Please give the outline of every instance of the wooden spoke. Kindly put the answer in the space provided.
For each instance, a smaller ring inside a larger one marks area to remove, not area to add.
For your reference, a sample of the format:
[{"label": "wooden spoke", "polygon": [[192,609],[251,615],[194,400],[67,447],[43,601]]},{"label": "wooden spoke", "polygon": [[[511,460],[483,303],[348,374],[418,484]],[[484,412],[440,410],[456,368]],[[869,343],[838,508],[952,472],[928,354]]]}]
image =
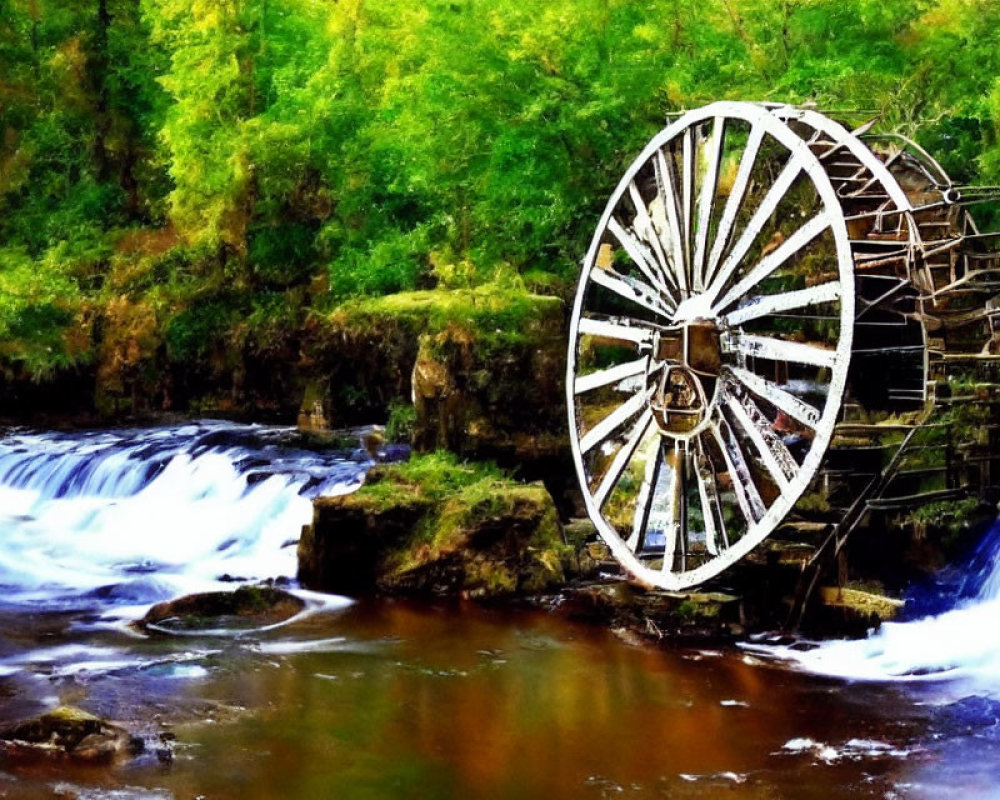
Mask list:
[{"label": "wooden spoke", "polygon": [[839,281],[831,281],[804,289],[791,291],[779,294],[752,297],[735,310],[724,315],[723,320],[727,327],[735,327],[747,322],[785,311],[793,310],[838,300],[841,294],[841,287]]},{"label": "wooden spoke", "polygon": [[821,367],[833,367],[837,360],[837,352],[812,345],[757,335],[743,334],[737,338],[737,349],[746,355],[782,362],[790,362]]},{"label": "wooden spoke", "polygon": [[750,179],[765,133],[764,126],[754,125],[751,129],[746,146],[744,149],[735,179],[722,214],[705,272],[704,280],[706,285],[710,285],[723,254],[729,242],[738,213],[743,201]]},{"label": "wooden spoke", "polygon": [[592,270],[591,276],[593,283],[602,286],[623,298],[635,303],[661,316],[668,317],[676,305],[671,298],[663,296],[647,284],[637,279],[620,275],[614,271],[595,266]]},{"label": "wooden spoke", "polygon": [[804,164],[798,153],[793,153],[751,217],[719,269],[707,291],[708,296],[713,300],[720,293],[734,272],[742,262],[762,229],[801,172]]},{"label": "wooden spoke", "polygon": [[725,421],[720,416],[711,428],[714,437],[722,453],[738,504],[748,524],[752,526],[764,514],[764,504],[753,482],[749,469],[739,448],[735,445],[731,448],[725,440],[723,430],[727,431],[730,438],[734,438]]},{"label": "wooden spoke", "polygon": [[618,428],[632,417],[641,411],[648,402],[650,394],[649,390],[634,393],[629,399],[605,417],[585,434],[580,440],[580,448],[582,453],[586,453],[605,440]]},{"label": "wooden spoke", "polygon": [[703,444],[699,438],[698,448],[694,454],[695,478],[697,482],[705,528],[706,542],[706,548],[710,555],[718,555],[722,550],[727,549],[729,545],[724,526],[724,520],[721,510],[721,503],[718,493],[713,471],[704,450]]},{"label": "wooden spoke", "polygon": [[782,473],[790,483],[800,471],[800,466],[795,460],[784,441],[774,428],[772,423],[750,396],[744,394],[740,399],[741,406],[745,413],[747,418],[753,425],[765,446]]},{"label": "wooden spoke", "polygon": [[587,318],[579,319],[578,330],[579,335],[588,335],[638,344],[648,343],[652,341],[655,332],[654,328],[646,326],[637,321],[633,320],[633,324],[627,325],[617,322]]},{"label": "wooden spoke", "polygon": [[639,445],[649,430],[653,420],[652,412],[647,408],[639,418],[632,430],[628,435],[625,442],[618,451],[594,494],[594,500],[599,508],[603,507],[609,495],[633,457]]},{"label": "wooden spoke", "polygon": [[663,443],[657,439],[655,446],[656,451],[654,456],[647,461],[644,477],[637,501],[633,522],[632,532],[625,545],[632,551],[637,552],[642,546],[650,515],[655,498],[655,488],[658,482],[663,460]]},{"label": "wooden spoke", "polygon": [[682,443],[677,441],[665,461],[670,470],[670,483],[666,517],[663,534],[665,538],[663,556],[662,571],[672,571],[679,549],[683,567],[683,561],[685,554],[683,538],[687,528],[686,521],[686,468],[687,456]]},{"label": "wooden spoke", "polygon": [[725,130],[725,120],[715,116],[711,135],[707,147],[707,166],[698,201],[698,218],[692,264],[693,284],[694,291],[703,291],[705,287],[705,266],[707,241],[715,197],[718,186],[718,178],[722,155]]},{"label": "wooden spoke", "polygon": [[631,200],[636,210],[634,228],[638,235],[650,244],[655,257],[658,276],[664,285],[676,291],[677,283],[661,241],[647,207],[633,179],[628,186]]},{"label": "wooden spoke", "polygon": [[727,292],[722,299],[713,304],[713,311],[717,312],[729,306],[744,296],[794,255],[798,253],[828,227],[830,223],[829,216],[822,211],[798,229],[773,251],[767,255]]},{"label": "wooden spoke", "polygon": [[645,374],[648,365],[649,357],[645,356],[639,359],[585,375],[577,378],[574,385],[575,394],[580,394],[625,380],[632,377]]},{"label": "wooden spoke", "polygon": [[733,418],[746,433],[756,448],[772,479],[781,491],[788,491],[791,478],[797,473],[797,466],[784,445],[771,430],[759,409],[751,408],[749,403],[729,394],[725,400]]},{"label": "wooden spoke", "polygon": [[821,413],[816,409],[788,392],[776,384],[745,369],[729,365],[728,370],[735,378],[747,388],[797,421],[813,429],[817,426]]},{"label": "wooden spoke", "polygon": [[687,271],[684,255],[684,247],[678,209],[678,201],[672,155],[668,163],[668,157],[659,149],[654,157],[654,168],[659,196],[666,218],[671,249],[673,270],[683,299],[688,294]]},{"label": "wooden spoke", "polygon": [[668,297],[671,294],[660,278],[657,277],[655,263],[648,249],[631,234],[622,227],[612,216],[608,223],[608,229],[619,241],[631,259],[651,284]]},{"label": "wooden spoke", "polygon": [[695,162],[695,132],[693,127],[685,130],[682,141],[682,163],[683,167],[682,184],[682,225],[684,240],[684,260],[689,286],[693,280],[692,258],[693,236],[693,205],[697,172]]}]

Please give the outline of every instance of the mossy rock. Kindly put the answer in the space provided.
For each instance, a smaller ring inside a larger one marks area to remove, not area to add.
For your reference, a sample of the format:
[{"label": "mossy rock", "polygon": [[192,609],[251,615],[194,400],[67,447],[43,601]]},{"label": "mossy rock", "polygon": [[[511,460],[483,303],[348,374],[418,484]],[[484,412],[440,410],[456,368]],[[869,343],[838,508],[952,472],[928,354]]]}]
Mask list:
[{"label": "mossy rock", "polygon": [[[428,512],[433,501],[413,489],[398,486],[393,493],[385,496],[359,493],[342,496],[317,498],[314,502],[313,524],[304,526],[298,546],[298,579],[306,588],[350,595],[364,594],[374,591],[380,566],[385,554],[405,541]],[[369,479],[376,477],[380,467],[369,471]]]},{"label": "mossy rock", "polygon": [[563,542],[555,505],[542,485],[520,485],[493,481],[485,485],[475,485],[458,492],[436,508],[434,515],[426,520],[404,546],[386,558],[379,585],[383,591],[452,594],[476,597],[492,597],[517,593],[534,594],[559,586],[565,581],[564,564],[572,550]]},{"label": "mossy rock", "polygon": [[191,631],[224,628],[255,628],[278,623],[287,620],[304,609],[305,603],[300,598],[272,586],[242,586],[231,592],[213,592],[192,594],[154,605],[138,623],[140,627],[149,630],[151,625],[158,629]]},{"label": "mossy rock", "polygon": [[440,332],[422,334],[411,379],[416,416],[412,441],[417,449],[426,452],[444,448],[468,458],[497,460],[511,466],[558,457],[566,447],[563,378],[565,371],[565,335],[562,309],[545,307],[546,316],[539,317],[535,325],[519,331],[483,331],[467,325],[453,325]]},{"label": "mossy rock", "polygon": [[300,365],[304,382],[300,424],[307,429],[351,425],[394,415],[392,429],[400,428],[400,408],[406,408],[405,434],[417,452],[429,453],[443,448],[472,461],[493,461],[516,471],[523,481],[543,480],[564,514],[570,512],[576,486],[566,427],[564,384],[568,312],[561,298],[534,294],[515,284],[492,283],[476,287],[424,290],[349,300],[322,315],[312,315],[307,322]]},{"label": "mossy rock", "polygon": [[829,586],[819,588],[819,599],[821,608],[816,612],[821,616],[825,615],[828,621],[840,622],[844,633],[864,636],[870,629],[880,627],[882,622],[894,620],[901,615],[906,602],[901,599],[890,597],[877,592],[845,587]]},{"label": "mossy rock", "polygon": [[564,540],[553,500],[542,485],[513,482],[493,465],[463,463],[451,454],[438,453],[414,458],[410,463],[372,469],[363,487],[352,495],[316,500],[313,524],[305,529],[299,547],[299,579],[306,587],[348,594],[367,593],[457,595],[481,598],[546,591],[562,584],[574,553]]},{"label": "mossy rock", "polygon": [[122,728],[76,707],[62,706],[32,719],[20,721],[0,730],[0,758],[6,761],[45,759],[68,760],[86,763],[109,763],[123,756],[136,755],[145,747],[141,738],[132,736]]}]

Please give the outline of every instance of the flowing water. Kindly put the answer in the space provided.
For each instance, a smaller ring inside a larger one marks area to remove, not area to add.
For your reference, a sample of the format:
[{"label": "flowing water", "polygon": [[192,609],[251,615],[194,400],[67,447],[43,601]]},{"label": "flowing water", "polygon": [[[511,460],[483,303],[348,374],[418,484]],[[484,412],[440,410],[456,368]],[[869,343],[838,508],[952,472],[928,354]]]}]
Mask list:
[{"label": "flowing water", "polygon": [[0,763],[0,798],[186,798],[799,798],[1000,797],[1000,702],[1000,638],[991,566],[1000,532],[995,530],[966,572],[957,607],[934,618],[893,626],[863,643],[830,643],[811,650],[769,647],[700,649],[632,644],[601,628],[577,625],[552,612],[381,601],[358,602],[303,592],[308,609],[286,624],[267,629],[142,637],[126,624],[155,602],[182,593],[265,579],[294,582],[295,542],[316,495],[350,492],[364,476],[365,457],[312,452],[288,446],[288,430],[200,422],[180,427],[64,434],[11,431],[0,443],[0,724],[69,703],[122,722],[149,742],[146,754],[117,767],[86,768],[63,763]]},{"label": "flowing water", "polygon": [[1000,520],[992,527],[966,562],[950,569],[936,585],[933,593],[918,588],[910,601],[918,613],[909,621],[887,623],[866,640],[829,642],[813,649],[763,647],[759,652],[782,658],[813,673],[861,681],[947,683],[953,691],[1000,698],[1000,529]]}]

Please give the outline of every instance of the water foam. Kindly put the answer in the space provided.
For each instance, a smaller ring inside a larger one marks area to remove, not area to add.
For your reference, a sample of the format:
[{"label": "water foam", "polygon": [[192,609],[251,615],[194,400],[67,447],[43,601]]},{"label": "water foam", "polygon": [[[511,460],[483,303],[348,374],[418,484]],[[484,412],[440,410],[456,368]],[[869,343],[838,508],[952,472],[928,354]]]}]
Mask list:
[{"label": "water foam", "polygon": [[944,609],[910,621],[885,623],[866,639],[825,642],[812,649],[801,649],[797,646],[753,647],[749,649],[787,660],[812,673],[845,679],[875,682],[910,682],[955,681],[966,691],[1000,695],[1000,582],[1000,524],[999,520],[987,533],[971,557],[946,577],[949,583],[939,591],[934,604]]},{"label": "water foam", "polygon": [[313,452],[283,445],[291,430],[216,422],[201,422],[172,427],[63,434],[15,431],[0,440],[0,589],[5,602],[51,607],[93,605],[106,609],[141,606],[182,593],[232,586],[232,582],[295,576],[295,545],[302,526],[310,520],[312,497],[350,492],[361,482],[366,465],[339,454]]}]

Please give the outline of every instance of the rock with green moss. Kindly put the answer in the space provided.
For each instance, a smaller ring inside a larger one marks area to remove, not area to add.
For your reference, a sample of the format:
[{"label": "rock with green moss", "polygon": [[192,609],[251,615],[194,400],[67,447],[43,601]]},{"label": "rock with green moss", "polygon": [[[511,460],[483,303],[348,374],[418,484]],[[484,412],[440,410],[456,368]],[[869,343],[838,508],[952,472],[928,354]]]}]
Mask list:
[{"label": "rock with green moss", "polygon": [[818,607],[814,609],[812,624],[827,634],[832,633],[863,639],[873,629],[878,629],[882,622],[895,620],[902,612],[905,604],[902,599],[889,596],[878,586],[869,586],[862,589],[838,586],[825,586],[818,589]]},{"label": "rock with green moss", "polygon": [[305,604],[301,599],[281,589],[269,586],[246,585],[230,592],[211,592],[192,594],[154,605],[139,623],[139,627],[149,630],[199,630],[223,628],[252,628],[275,624],[286,620],[303,610]]},{"label": "rock with green moss", "polygon": [[375,592],[394,594],[447,595],[486,598],[541,592],[561,586],[574,560],[572,548],[565,543],[554,503],[543,485],[515,483],[491,465],[461,463],[456,457],[445,452],[417,457],[408,463],[370,470],[365,486],[352,495],[316,500],[313,524],[305,529],[299,545],[299,580],[309,588],[348,594]]},{"label": "rock with green moss", "polygon": [[143,739],[131,735],[122,728],[78,708],[63,705],[36,718],[18,722],[0,730],[0,758],[6,761],[17,760],[46,759],[67,760],[91,764],[98,763],[109,763],[121,757],[136,755],[144,749]]},{"label": "rock with green moss", "polygon": [[[326,498],[318,498],[314,503],[313,523],[304,527],[298,546],[298,580],[307,588],[350,595],[374,592],[386,553],[402,545],[429,512],[432,502],[414,489],[400,486],[393,500],[385,503],[361,490],[355,494]],[[381,466],[369,471],[368,480],[377,484],[381,479]]]}]

